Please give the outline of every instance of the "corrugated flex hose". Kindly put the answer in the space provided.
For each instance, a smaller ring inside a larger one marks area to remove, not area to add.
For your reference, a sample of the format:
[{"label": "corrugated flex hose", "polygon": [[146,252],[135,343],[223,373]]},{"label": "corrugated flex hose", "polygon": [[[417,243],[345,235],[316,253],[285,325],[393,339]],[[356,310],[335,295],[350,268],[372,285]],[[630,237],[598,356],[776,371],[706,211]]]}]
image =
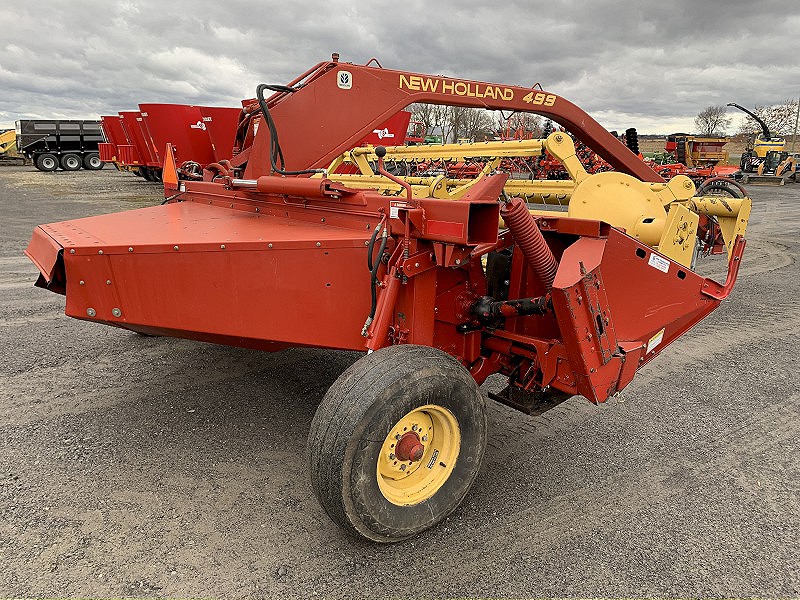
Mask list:
[{"label": "corrugated flex hose", "polygon": [[533,270],[545,285],[548,292],[551,290],[558,266],[557,262],[528,209],[526,203],[519,198],[513,198],[510,202],[503,204],[501,208],[501,216],[510,230],[517,244]]}]

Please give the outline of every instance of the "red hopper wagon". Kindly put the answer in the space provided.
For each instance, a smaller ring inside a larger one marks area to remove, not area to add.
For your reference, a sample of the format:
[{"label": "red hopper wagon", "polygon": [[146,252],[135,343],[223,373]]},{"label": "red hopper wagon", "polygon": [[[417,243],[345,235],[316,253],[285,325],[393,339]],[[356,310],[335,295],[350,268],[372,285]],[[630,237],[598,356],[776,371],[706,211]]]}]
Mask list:
[{"label": "red hopper wagon", "polygon": [[[224,169],[204,169],[202,181],[178,181],[171,146],[164,147],[165,205],[39,226],[25,252],[42,272],[36,284],[66,296],[66,315],[140,332],[273,351],[298,345],[366,351],[328,390],[311,424],[307,462],[315,494],[332,520],[352,534],[382,543],[410,537],[442,520],[463,501],[480,468],[487,439],[485,399],[478,386],[495,373],[507,378],[507,389],[491,397],[528,414],[538,414],[576,393],[599,404],[628,385],[640,368],[717,307],[732,290],[742,255],[749,198],[732,203],[694,196],[695,186],[685,177],[666,182],[581,109],[560,96],[537,89],[432,76],[339,62],[337,54],[283,86],[258,86],[258,110],[243,109],[232,156]],[[536,113],[560,123],[614,167],[617,172],[581,174],[570,137],[554,132],[541,145],[577,174],[568,212],[531,212],[519,198],[509,200],[504,190],[509,174],[497,170],[478,180],[458,199],[435,197],[375,166],[392,188],[353,189],[338,181],[325,167],[414,101]],[[692,267],[699,214],[718,217],[727,242],[728,276],[722,284],[696,274]]]}]

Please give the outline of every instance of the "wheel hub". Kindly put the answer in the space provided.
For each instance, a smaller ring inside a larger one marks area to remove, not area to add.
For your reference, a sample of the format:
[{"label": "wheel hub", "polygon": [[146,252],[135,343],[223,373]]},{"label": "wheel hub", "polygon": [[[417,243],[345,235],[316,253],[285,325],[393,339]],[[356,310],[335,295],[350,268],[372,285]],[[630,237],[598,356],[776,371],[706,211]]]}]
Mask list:
[{"label": "wheel hub", "polygon": [[432,497],[448,479],[458,458],[461,440],[460,428],[454,415],[446,408],[432,403],[410,411],[391,427],[383,443],[378,459],[377,470],[378,484],[382,494],[390,502],[399,506],[408,506],[420,503]]},{"label": "wheel hub", "polygon": [[420,460],[424,453],[425,448],[416,432],[406,432],[397,443],[395,449],[395,454],[400,461],[406,461],[415,462]]}]

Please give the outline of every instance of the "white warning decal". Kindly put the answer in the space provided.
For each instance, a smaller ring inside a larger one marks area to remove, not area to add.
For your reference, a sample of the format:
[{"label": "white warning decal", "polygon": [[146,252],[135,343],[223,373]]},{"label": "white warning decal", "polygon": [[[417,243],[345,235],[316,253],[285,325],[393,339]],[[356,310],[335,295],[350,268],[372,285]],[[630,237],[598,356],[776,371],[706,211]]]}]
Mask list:
[{"label": "white warning decal", "polygon": [[648,265],[657,269],[667,274],[670,264],[668,260],[652,252],[648,261]]},{"label": "white warning decal", "polygon": [[401,201],[390,201],[390,218],[395,219],[399,218],[399,212],[400,208],[405,206],[406,203]]},{"label": "white warning decal", "polygon": [[348,71],[342,70],[338,72],[337,79],[337,84],[340,89],[348,90],[352,88],[352,74]]},{"label": "white warning decal", "polygon": [[650,352],[662,343],[665,330],[663,327],[662,329],[650,338],[647,345],[646,350],[646,354]]},{"label": "white warning decal", "polygon": [[377,135],[379,139],[389,138],[393,138],[395,137],[393,133],[389,132],[388,128],[385,128],[381,129],[376,129],[371,132]]}]

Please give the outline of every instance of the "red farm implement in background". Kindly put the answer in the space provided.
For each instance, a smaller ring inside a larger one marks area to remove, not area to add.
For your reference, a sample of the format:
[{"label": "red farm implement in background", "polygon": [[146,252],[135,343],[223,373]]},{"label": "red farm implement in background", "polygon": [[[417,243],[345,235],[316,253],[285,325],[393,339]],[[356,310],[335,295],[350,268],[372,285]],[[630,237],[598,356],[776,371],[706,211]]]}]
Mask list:
[{"label": "red farm implement in background", "polygon": [[[461,503],[479,471],[487,438],[485,399],[478,386],[494,373],[507,379],[507,389],[491,397],[528,414],[537,414],[578,393],[599,404],[628,385],[641,367],[716,308],[733,288],[742,255],[750,199],[726,201],[696,195],[692,181],[680,176],[667,182],[575,104],[548,91],[341,63],[336,54],[283,86],[258,86],[257,101],[243,110],[231,156],[224,169],[203,169],[202,180],[179,181],[175,165],[192,154],[193,138],[162,138],[166,205],[39,226],[25,252],[41,271],[37,285],[66,295],[66,315],[135,331],[266,350],[305,346],[367,351],[329,388],[310,427],[308,465],[315,494],[331,519],[352,534],[384,543],[404,539],[438,523]],[[393,176],[384,168],[385,148],[374,148],[374,173],[338,176],[327,168],[400,111],[415,102],[537,113],[562,125],[617,171],[589,174],[579,163],[571,137],[562,132],[520,143],[558,159],[572,178],[568,211],[533,210],[512,194],[514,182],[499,168],[452,187],[444,173],[430,181]],[[720,284],[693,271],[700,215],[714,216],[723,232],[728,260],[727,280]],[[157,117],[152,105],[141,106],[151,133]],[[175,116],[196,124],[194,112]]]},{"label": "red farm implement in background", "polygon": [[[724,148],[729,140],[723,137],[695,136],[679,133],[668,135],[665,144],[665,152],[674,157],[674,162],[664,162],[660,164],[653,162],[651,166],[663,177],[667,178],[684,175],[690,178],[698,186],[713,178],[725,178],[732,179],[740,171],[740,167],[727,164],[729,154]],[[717,184],[718,188],[722,189],[722,184]],[[731,185],[730,190],[736,189]]]},{"label": "red farm implement in background", "polygon": [[106,138],[107,142],[98,144],[98,148],[100,160],[104,162],[114,163],[118,163],[119,159],[119,153],[118,148],[129,143],[122,125],[118,116],[101,116],[101,127]]},{"label": "red farm implement in background", "polygon": [[204,168],[230,157],[241,110],[237,108],[214,107],[173,104],[142,104],[139,111],[121,111],[118,117],[102,117],[104,128],[111,132],[108,143],[100,150],[121,168],[130,170],[151,181],[160,181],[164,158],[164,149],[169,142],[173,147],[174,156],[181,160],[179,167],[183,179],[200,179]]},{"label": "red farm implement in background", "polygon": [[155,163],[155,157],[143,126],[143,120],[140,111],[121,111],[119,114],[123,127],[130,142],[130,147],[126,153],[119,152],[125,155],[125,165],[136,171],[140,175],[145,176],[144,169],[149,166]]},{"label": "red farm implement in background", "polygon": [[210,140],[213,162],[219,162],[230,158],[232,149],[241,112],[239,108],[218,107],[198,106]]}]

